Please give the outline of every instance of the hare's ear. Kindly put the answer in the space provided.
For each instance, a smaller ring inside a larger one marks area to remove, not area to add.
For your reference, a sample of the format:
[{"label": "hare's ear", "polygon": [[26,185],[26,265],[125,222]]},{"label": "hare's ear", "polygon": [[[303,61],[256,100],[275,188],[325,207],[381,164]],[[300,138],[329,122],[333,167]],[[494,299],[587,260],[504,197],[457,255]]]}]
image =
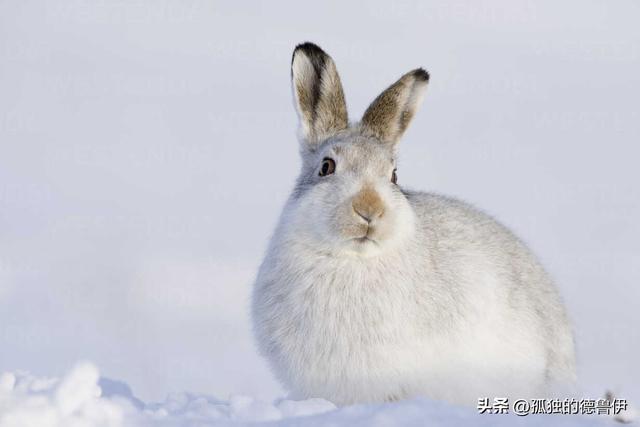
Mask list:
[{"label": "hare's ear", "polygon": [[423,69],[419,68],[406,74],[383,92],[375,99],[365,112],[361,124],[361,129],[364,134],[374,137],[384,142],[396,144],[404,132],[421,103],[430,75]]},{"label": "hare's ear", "polygon": [[301,137],[309,149],[314,150],[318,144],[328,137],[348,127],[348,116],[342,86],[333,60],[320,48],[314,44],[307,42],[296,47],[293,53],[292,64],[292,83],[295,102],[300,122]]}]

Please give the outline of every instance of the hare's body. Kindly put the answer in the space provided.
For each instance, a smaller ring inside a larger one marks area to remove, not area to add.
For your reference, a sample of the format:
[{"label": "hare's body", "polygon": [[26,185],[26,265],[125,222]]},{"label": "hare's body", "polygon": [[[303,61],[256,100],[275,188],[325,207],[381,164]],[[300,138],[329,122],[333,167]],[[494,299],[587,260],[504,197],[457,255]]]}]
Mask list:
[{"label": "hare's body", "polygon": [[[396,134],[375,128],[386,109],[366,113],[362,122],[348,129],[331,129],[328,135],[317,136],[317,123],[303,123],[303,141],[314,144],[303,152],[303,170],[295,190],[288,201],[256,280],[253,301],[253,321],[259,345],[279,378],[298,398],[323,397],[340,404],[394,400],[419,395],[473,404],[480,397],[536,397],[542,395],[552,383],[570,381],[574,376],[573,343],[570,327],[557,292],[537,260],[513,234],[490,217],[461,202],[433,194],[406,192],[395,185],[395,170],[390,184],[388,173],[395,163],[393,142],[404,128],[396,123]],[[329,57],[314,58],[317,49],[307,45],[304,59],[311,58],[310,63],[333,67]],[[415,90],[421,82],[415,71],[401,78],[402,87]],[[303,94],[297,94],[299,110],[304,117]],[[403,98],[407,109],[418,104],[409,105],[414,95],[410,93]],[[338,75],[324,75],[321,81],[336,80]],[[294,81],[300,72],[294,55]],[[394,89],[398,95],[398,82],[375,101]],[[402,121],[408,113],[399,111]],[[324,123],[342,122],[339,118]],[[325,110],[311,116],[321,117]]]},{"label": "hare's body", "polygon": [[415,237],[383,258],[331,257],[298,240],[286,217],[280,225],[259,275],[254,302],[254,313],[260,345],[269,357],[279,378],[301,397],[327,397],[338,403],[365,401],[382,401],[421,395],[449,400],[473,402],[483,396],[538,396],[545,392],[548,381],[570,380],[573,374],[573,344],[568,323],[558,296],[546,274],[525,246],[506,229],[489,217],[458,201],[431,194],[409,193],[407,197],[420,220]]}]

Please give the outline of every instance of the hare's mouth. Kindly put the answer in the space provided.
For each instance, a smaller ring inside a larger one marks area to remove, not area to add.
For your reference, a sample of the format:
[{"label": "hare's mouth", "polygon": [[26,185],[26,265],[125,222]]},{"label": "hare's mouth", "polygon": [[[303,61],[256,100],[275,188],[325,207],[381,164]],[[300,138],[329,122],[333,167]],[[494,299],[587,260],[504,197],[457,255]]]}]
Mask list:
[{"label": "hare's mouth", "polygon": [[382,247],[379,242],[367,236],[362,236],[360,237],[352,238],[347,241],[349,242],[345,248],[347,252],[359,257],[369,257],[374,256],[380,254]]},{"label": "hare's mouth", "polygon": [[372,243],[377,245],[379,243],[367,236],[363,236],[361,237],[350,239],[353,241],[359,244],[365,244]]}]

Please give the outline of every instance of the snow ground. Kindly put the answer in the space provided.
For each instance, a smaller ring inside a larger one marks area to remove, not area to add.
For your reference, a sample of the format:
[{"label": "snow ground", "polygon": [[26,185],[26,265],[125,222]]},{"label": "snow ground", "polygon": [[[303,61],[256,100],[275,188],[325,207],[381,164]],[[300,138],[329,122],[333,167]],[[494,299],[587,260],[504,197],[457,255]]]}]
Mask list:
[{"label": "snow ground", "polygon": [[513,415],[481,415],[469,408],[461,408],[438,402],[419,399],[388,404],[351,406],[337,409],[332,403],[322,399],[311,399],[303,401],[280,400],[270,404],[247,396],[231,396],[228,401],[221,401],[206,395],[183,393],[169,395],[163,402],[146,404],[134,396],[127,384],[99,377],[99,371],[92,363],[79,364],[62,379],[37,377],[24,373],[5,373],[0,376],[0,427],[153,427],[239,426],[244,425],[267,426],[379,426],[456,426],[461,425],[498,426],[551,424],[561,426],[603,426],[616,424],[611,418],[604,416],[581,416],[543,415],[520,417]]}]

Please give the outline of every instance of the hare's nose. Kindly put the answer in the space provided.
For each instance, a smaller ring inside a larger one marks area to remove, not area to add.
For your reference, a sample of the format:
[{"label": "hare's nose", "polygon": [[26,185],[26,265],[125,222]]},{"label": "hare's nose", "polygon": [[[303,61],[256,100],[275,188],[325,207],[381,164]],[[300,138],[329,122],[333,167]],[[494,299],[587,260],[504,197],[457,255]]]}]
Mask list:
[{"label": "hare's nose", "polygon": [[365,187],[355,195],[352,201],[352,206],[355,213],[369,223],[381,217],[384,213],[384,204],[378,193],[370,187]]}]

